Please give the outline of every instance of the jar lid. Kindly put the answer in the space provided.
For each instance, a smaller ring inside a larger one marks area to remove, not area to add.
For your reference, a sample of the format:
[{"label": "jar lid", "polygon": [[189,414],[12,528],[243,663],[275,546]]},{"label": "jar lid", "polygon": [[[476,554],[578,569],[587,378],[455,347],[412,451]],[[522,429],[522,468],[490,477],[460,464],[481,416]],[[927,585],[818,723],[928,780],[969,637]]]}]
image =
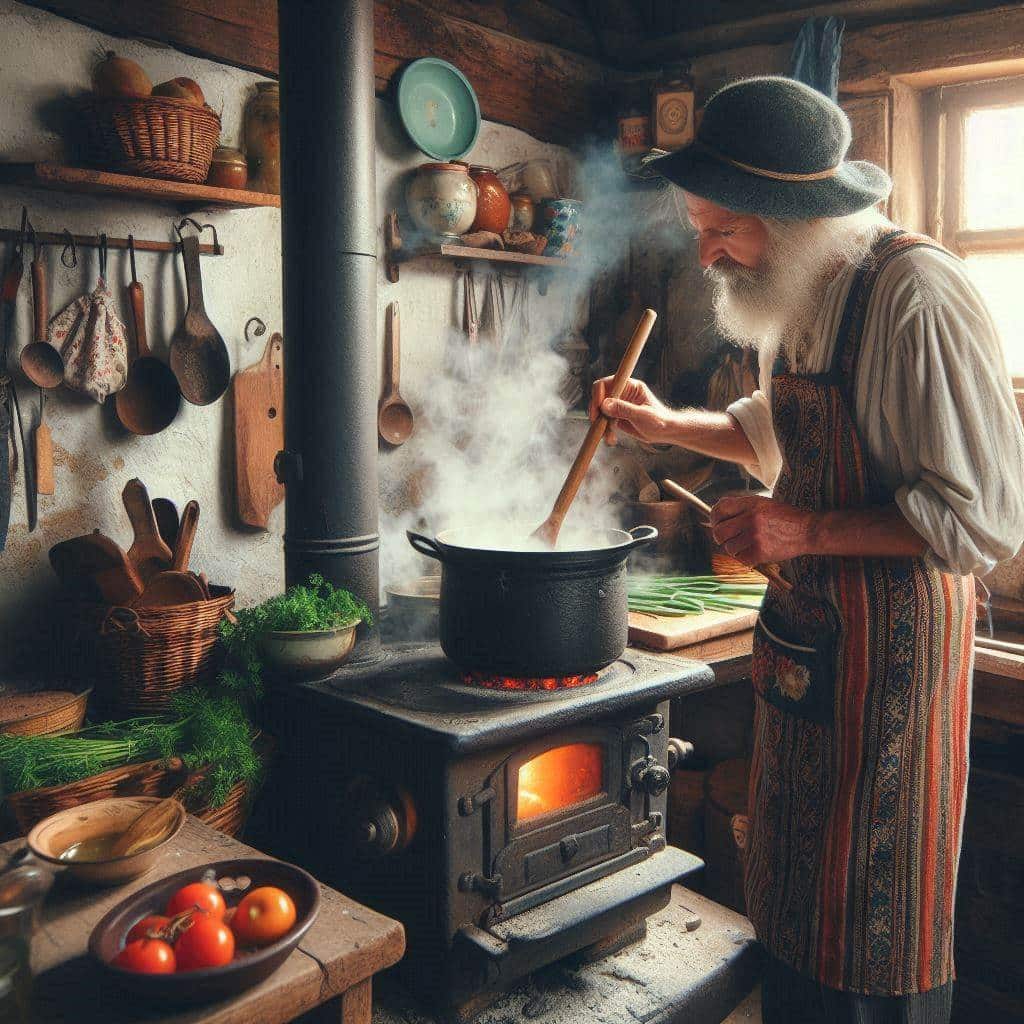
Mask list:
[{"label": "jar lid", "polygon": [[223,146],[219,146],[213,151],[212,162],[216,163],[237,164],[246,164],[246,158],[239,149],[233,147]]}]

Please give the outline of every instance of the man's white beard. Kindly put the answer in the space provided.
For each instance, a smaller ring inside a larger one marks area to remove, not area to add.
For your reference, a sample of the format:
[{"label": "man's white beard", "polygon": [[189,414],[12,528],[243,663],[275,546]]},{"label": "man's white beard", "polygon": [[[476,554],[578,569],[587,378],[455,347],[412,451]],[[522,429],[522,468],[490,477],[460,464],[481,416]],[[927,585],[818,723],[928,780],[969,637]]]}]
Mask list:
[{"label": "man's white beard", "polygon": [[846,217],[787,222],[764,219],[769,239],[763,260],[756,268],[748,268],[726,258],[709,267],[704,273],[714,284],[713,305],[716,326],[727,338],[743,346],[752,347],[772,359],[780,350],[793,366],[798,365],[812,341],[826,286],[843,268],[861,262],[880,231],[890,223],[874,208]]}]

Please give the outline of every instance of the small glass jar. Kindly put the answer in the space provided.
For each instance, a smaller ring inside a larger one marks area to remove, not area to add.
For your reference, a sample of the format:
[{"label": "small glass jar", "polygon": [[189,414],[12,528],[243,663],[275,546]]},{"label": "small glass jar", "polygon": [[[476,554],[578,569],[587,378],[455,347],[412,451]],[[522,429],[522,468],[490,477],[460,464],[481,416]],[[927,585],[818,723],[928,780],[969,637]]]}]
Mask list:
[{"label": "small glass jar", "polygon": [[231,189],[245,189],[248,177],[248,168],[246,158],[239,149],[219,145],[214,151],[209,173],[207,179],[207,185]]},{"label": "small glass jar", "polygon": [[275,82],[259,82],[257,86],[257,92],[247,103],[244,116],[245,145],[249,168],[249,188],[255,191],[280,195],[280,135],[279,112],[279,85]]}]

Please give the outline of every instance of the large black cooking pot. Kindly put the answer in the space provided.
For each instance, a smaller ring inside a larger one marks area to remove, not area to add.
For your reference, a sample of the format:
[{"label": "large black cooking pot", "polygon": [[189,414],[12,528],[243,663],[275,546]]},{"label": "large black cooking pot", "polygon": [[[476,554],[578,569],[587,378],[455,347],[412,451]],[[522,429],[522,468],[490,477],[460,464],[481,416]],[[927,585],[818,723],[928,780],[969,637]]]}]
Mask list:
[{"label": "large black cooking pot", "polygon": [[658,530],[647,525],[628,530],[595,531],[593,547],[570,550],[505,550],[476,546],[473,529],[444,531],[434,539],[409,531],[408,540],[419,553],[438,560],[442,566],[439,627],[440,641],[446,655],[462,668],[519,677],[565,676],[594,671],[621,657],[626,644],[628,625],[626,561],[632,549],[656,539]]}]

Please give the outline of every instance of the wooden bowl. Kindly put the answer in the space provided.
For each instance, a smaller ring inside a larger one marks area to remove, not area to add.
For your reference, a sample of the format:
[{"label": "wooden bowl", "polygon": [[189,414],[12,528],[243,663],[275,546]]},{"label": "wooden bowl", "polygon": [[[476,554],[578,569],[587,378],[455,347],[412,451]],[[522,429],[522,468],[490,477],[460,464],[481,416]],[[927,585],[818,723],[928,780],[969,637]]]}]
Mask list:
[{"label": "wooden bowl", "polygon": [[269,631],[261,635],[258,642],[260,651],[271,670],[299,679],[314,679],[329,675],[336,670],[347,660],[355,645],[358,622],[341,625],[329,630],[307,631]]},{"label": "wooden bowl", "polygon": [[25,736],[50,735],[76,731],[81,727],[85,717],[88,698],[92,691],[92,686],[84,683],[62,683],[22,680],[0,683],[0,733]]},{"label": "wooden bowl", "polygon": [[[222,861],[185,870],[153,883],[129,897],[106,914],[92,931],[88,945],[89,953],[120,986],[159,1003],[195,1004],[233,996],[264,980],[284,962],[314,922],[320,907],[320,886],[308,873],[293,865],[275,860],[250,858]],[[248,876],[252,883],[244,892],[228,891],[223,894],[229,906],[236,905],[246,893],[265,884],[281,888],[291,896],[296,908],[296,922],[290,932],[277,942],[257,950],[243,952],[225,966],[164,975],[134,973],[110,963],[123,947],[125,936],[132,926],[147,915],[161,913],[172,894],[186,884],[200,880],[210,870],[216,878]]]},{"label": "wooden bowl", "polygon": [[184,824],[187,816],[185,809],[179,804],[178,818],[170,833],[156,846],[132,855],[102,861],[82,862],[60,860],[60,855],[72,845],[81,841],[124,831],[148,807],[160,801],[161,797],[128,797],[98,800],[56,813],[39,822],[29,833],[26,840],[29,851],[39,859],[67,870],[68,876],[82,882],[102,886],[115,886],[136,879],[151,869],[169,849],[169,845]]}]

